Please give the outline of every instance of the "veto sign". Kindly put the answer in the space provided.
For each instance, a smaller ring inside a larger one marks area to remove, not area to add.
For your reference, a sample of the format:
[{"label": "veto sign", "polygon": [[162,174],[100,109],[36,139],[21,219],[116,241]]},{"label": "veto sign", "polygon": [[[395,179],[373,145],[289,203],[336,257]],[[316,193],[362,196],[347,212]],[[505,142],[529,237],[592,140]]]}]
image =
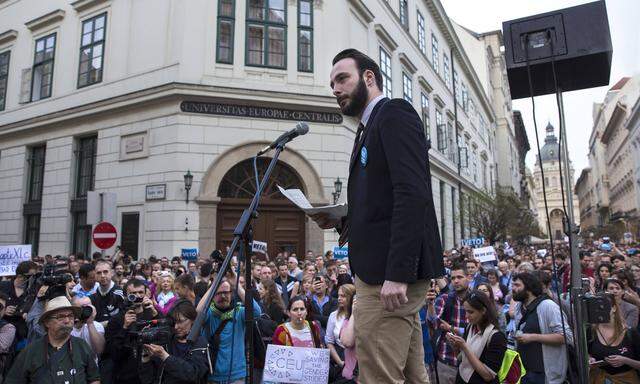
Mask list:
[{"label": "veto sign", "polygon": [[481,247],[484,243],[485,239],[482,237],[478,237],[476,238],[462,239],[461,241],[461,245],[463,246],[476,247]]},{"label": "veto sign", "polygon": [[285,383],[324,384],[328,383],[329,363],[329,350],[325,349],[290,347],[269,344],[267,348],[263,378],[265,382]]},{"label": "veto sign", "polygon": [[267,244],[268,243],[255,240],[253,240],[252,243],[252,252],[261,253],[266,255],[267,251]]},{"label": "veto sign", "polygon": [[115,227],[110,223],[106,222],[101,222],[94,227],[93,232],[92,238],[95,245],[100,249],[106,249],[111,248],[115,244],[117,236],[117,231]]},{"label": "veto sign", "polygon": [[181,251],[181,258],[184,260],[196,260],[197,258],[198,253],[198,249],[196,248],[182,248]]},{"label": "veto sign", "polygon": [[21,262],[31,260],[31,244],[25,245],[18,245],[0,246],[0,276],[8,276],[15,275],[17,265]]},{"label": "veto sign", "polygon": [[488,247],[477,248],[473,249],[473,251],[474,257],[478,259],[481,263],[497,261],[495,248],[491,246]]},{"label": "veto sign", "polygon": [[334,258],[336,259],[340,259],[347,258],[348,256],[348,247],[344,246],[342,247],[334,247],[333,252]]}]

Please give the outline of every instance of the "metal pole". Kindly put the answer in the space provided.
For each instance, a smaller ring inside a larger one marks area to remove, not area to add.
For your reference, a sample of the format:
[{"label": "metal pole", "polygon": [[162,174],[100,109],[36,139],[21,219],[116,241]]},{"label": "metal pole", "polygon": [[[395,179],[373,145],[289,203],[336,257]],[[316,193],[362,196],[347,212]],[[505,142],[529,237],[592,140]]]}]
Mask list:
[{"label": "metal pole", "polygon": [[[104,197],[103,192],[101,192],[99,193],[100,201],[100,222],[103,222],[104,220]],[[105,252],[104,248],[100,250],[102,258],[104,258]]]},{"label": "metal pole", "polygon": [[560,128],[564,134],[561,141],[561,154],[564,158],[564,168],[563,170],[565,183],[568,223],[568,234],[571,255],[571,295],[572,307],[574,318],[573,330],[574,342],[576,349],[578,361],[580,383],[588,383],[588,351],[584,326],[584,317],[583,308],[581,304],[584,293],[581,280],[582,270],[577,247],[577,243],[575,238],[577,233],[573,205],[572,181],[569,157],[562,91],[559,89],[557,93],[558,104],[560,111]]}]

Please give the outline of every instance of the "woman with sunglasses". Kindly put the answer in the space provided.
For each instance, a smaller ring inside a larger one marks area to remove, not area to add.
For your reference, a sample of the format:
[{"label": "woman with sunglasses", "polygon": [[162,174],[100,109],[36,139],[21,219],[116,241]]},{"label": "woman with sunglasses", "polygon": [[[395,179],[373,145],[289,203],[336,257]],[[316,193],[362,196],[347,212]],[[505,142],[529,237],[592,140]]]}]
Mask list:
[{"label": "woman with sunglasses", "polygon": [[466,313],[469,324],[465,332],[465,338],[449,333],[445,334],[447,341],[460,353],[461,359],[455,384],[499,384],[497,373],[499,371],[507,346],[507,341],[505,336],[499,329],[495,306],[488,295],[475,289],[466,299],[463,305]]}]

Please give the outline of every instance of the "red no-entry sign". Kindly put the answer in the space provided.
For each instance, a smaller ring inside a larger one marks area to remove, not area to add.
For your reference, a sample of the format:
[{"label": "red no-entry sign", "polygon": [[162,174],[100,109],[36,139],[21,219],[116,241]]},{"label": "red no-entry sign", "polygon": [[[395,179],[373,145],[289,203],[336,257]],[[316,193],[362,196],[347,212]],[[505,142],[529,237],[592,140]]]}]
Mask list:
[{"label": "red no-entry sign", "polygon": [[106,249],[111,248],[115,244],[117,237],[117,231],[115,227],[110,223],[106,222],[101,222],[94,227],[92,237],[94,244],[100,249]]}]

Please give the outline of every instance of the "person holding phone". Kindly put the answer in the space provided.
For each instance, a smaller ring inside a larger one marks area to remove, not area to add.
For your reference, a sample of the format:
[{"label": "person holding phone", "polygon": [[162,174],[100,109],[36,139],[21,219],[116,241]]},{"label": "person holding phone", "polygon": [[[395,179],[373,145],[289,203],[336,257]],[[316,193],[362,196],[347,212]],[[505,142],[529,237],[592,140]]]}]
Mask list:
[{"label": "person holding phone", "polygon": [[455,384],[482,384],[486,383],[499,384],[497,373],[499,371],[507,346],[507,341],[505,336],[499,329],[495,306],[491,298],[484,292],[474,290],[463,302],[469,325],[466,329],[464,337],[448,332],[444,338],[460,353],[461,359]]},{"label": "person holding phone", "polygon": [[610,319],[608,323],[594,324],[588,331],[587,335],[590,369],[589,375],[591,384],[610,382],[615,383],[640,383],[638,372],[640,368],[640,335],[637,330],[627,327],[623,318],[619,304],[614,296],[608,295],[611,305]]}]

